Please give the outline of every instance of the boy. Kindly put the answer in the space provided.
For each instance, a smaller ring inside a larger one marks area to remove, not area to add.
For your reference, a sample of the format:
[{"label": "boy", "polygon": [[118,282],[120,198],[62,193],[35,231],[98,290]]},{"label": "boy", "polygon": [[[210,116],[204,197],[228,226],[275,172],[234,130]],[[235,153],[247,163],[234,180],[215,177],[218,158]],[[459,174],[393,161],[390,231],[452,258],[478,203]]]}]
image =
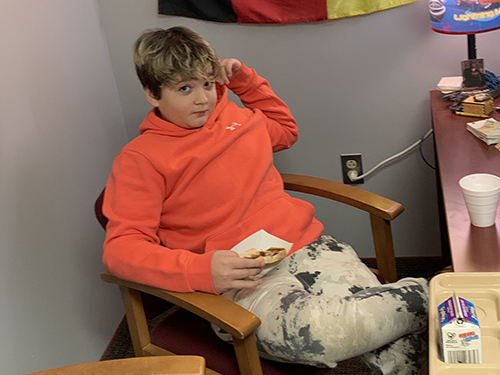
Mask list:
[{"label": "boy", "polygon": [[[139,128],[141,135],[125,146],[116,159],[107,185],[103,211],[108,220],[103,260],[107,268],[118,277],[175,291],[187,292],[196,290],[222,294],[259,315],[263,323],[256,335],[261,352],[276,359],[330,367],[335,367],[336,361],[363,354],[374,371],[409,373],[417,373],[419,362],[408,356],[423,348],[421,337],[413,334],[426,326],[427,286],[423,280],[408,279],[383,287],[361,262],[352,249],[328,236],[322,236],[323,226],[314,216],[314,208],[308,203],[291,197],[284,192],[280,175],[273,164],[273,153],[290,147],[297,139],[297,126],[286,104],[276,96],[265,79],[236,59],[219,60],[210,46],[202,37],[187,28],[176,27],[166,30],[152,30],[141,35],[134,45],[134,63],[147,100],[153,107]],[[229,248],[261,229],[293,244],[289,257],[263,278],[252,280],[265,267],[262,259],[242,259]],[[241,99],[245,108],[240,108],[226,98],[228,88]],[[390,343],[391,348],[373,350]],[[343,335],[349,342],[340,341]]]}]

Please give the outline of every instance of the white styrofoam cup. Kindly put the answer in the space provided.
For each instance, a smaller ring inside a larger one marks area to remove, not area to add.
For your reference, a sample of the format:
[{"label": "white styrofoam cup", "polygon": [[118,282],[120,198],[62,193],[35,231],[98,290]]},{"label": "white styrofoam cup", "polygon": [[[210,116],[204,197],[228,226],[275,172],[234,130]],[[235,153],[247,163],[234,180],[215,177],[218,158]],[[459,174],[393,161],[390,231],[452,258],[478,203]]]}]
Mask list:
[{"label": "white styrofoam cup", "polygon": [[459,181],[472,225],[479,227],[488,227],[495,224],[497,210],[500,194],[500,177],[490,174],[482,173],[478,173],[465,176]]}]

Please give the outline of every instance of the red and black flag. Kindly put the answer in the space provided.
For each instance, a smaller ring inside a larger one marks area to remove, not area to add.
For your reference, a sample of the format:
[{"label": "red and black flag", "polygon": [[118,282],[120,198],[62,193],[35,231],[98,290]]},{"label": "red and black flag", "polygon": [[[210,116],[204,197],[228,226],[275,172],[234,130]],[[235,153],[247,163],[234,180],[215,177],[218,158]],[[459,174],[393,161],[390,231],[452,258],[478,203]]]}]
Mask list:
[{"label": "red and black flag", "polygon": [[264,23],[273,24],[296,23],[322,21],[365,14],[383,10],[413,2],[418,0],[159,0],[159,14],[181,16],[216,22],[243,23]]}]

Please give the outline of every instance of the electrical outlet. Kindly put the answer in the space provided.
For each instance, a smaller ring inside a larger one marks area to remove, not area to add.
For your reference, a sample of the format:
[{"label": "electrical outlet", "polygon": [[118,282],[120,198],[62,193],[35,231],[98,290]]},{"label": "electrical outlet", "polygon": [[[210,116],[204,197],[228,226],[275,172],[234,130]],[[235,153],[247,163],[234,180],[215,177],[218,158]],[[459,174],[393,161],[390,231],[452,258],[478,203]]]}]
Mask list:
[{"label": "electrical outlet", "polygon": [[340,154],[341,160],[341,164],[343,180],[344,184],[359,184],[364,183],[363,179],[352,181],[349,177],[349,172],[356,172],[358,177],[363,174],[361,155],[360,153],[355,153],[351,154]]}]

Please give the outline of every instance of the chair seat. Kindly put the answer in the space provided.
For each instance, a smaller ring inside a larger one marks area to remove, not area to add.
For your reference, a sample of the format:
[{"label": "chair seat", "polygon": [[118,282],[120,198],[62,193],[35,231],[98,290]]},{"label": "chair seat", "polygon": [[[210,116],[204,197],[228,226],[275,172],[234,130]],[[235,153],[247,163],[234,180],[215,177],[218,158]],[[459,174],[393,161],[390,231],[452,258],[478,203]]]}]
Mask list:
[{"label": "chair seat", "polygon": [[[166,317],[151,330],[150,334],[152,343],[178,355],[198,355],[204,357],[206,361],[207,367],[222,374],[229,375],[239,375],[239,372],[233,347],[229,344],[218,338],[212,330],[209,323],[205,320],[183,309],[179,309]],[[321,370],[315,367],[303,365],[277,362],[260,358],[264,375],[307,375],[316,373]]]}]

